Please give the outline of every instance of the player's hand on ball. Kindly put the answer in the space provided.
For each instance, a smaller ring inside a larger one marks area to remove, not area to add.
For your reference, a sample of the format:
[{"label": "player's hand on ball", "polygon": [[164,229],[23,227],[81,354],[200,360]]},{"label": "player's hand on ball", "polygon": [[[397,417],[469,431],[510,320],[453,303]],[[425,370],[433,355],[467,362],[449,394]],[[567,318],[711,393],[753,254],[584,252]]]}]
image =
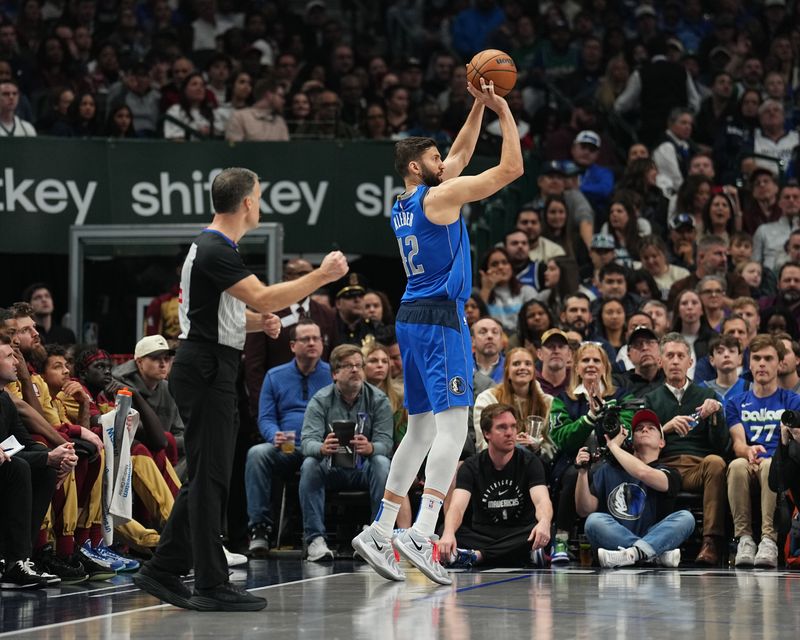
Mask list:
[{"label": "player's hand on ball", "polygon": [[319,268],[321,272],[325,275],[328,282],[332,282],[344,277],[347,273],[349,268],[347,263],[347,259],[341,251],[333,251],[325,256]]},{"label": "player's hand on ball", "polygon": [[270,313],[266,314],[262,314],[262,329],[265,334],[274,339],[277,338],[280,333],[281,327],[281,319],[274,314]]},{"label": "player's hand on ball", "polygon": [[486,83],[483,78],[480,79],[481,87],[481,91],[479,91],[470,83],[468,83],[468,91],[475,99],[481,102],[490,109],[498,113],[504,109],[508,109],[508,105],[505,99],[495,94],[493,82]]}]

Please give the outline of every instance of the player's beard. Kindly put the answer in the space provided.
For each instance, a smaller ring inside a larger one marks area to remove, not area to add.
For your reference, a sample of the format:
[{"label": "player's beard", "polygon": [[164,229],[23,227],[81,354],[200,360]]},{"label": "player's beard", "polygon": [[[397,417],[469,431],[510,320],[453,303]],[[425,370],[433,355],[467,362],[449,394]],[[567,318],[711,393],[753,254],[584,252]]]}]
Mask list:
[{"label": "player's beard", "polygon": [[439,175],[429,170],[425,167],[423,167],[421,177],[424,184],[429,187],[434,187],[440,185],[442,181]]}]

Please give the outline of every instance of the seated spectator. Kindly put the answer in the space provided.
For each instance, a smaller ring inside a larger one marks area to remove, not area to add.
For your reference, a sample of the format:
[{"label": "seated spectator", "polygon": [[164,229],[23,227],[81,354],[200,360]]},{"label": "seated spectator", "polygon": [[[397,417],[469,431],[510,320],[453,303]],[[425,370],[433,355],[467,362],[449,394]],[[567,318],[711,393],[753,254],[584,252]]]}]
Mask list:
[{"label": "seated spectator", "polygon": [[702,380],[696,376],[697,384],[701,387],[707,387],[713,390],[719,399],[724,402],[728,396],[733,397],[738,394],[744,392],[749,383],[739,376],[742,360],[743,347],[741,343],[735,336],[728,334],[713,337],[709,343],[709,363],[715,374],[714,379]]},{"label": "seated spectator", "polygon": [[641,303],[639,296],[627,290],[627,278],[628,272],[625,267],[614,262],[610,262],[601,268],[599,272],[599,297],[593,301],[591,306],[592,316],[597,320],[600,307],[603,301],[607,299],[615,299],[621,302],[626,315],[629,315],[636,311]]},{"label": "seated spectator", "polygon": [[[575,500],[575,484],[578,476],[571,462],[584,443],[594,432],[596,421],[602,406],[610,401],[621,402],[627,395],[625,391],[614,386],[608,357],[602,347],[589,342],[581,344],[575,352],[568,389],[553,400],[550,413],[550,436],[562,456],[555,466],[554,475],[561,471],[561,487],[556,524],[556,540],[552,560],[557,563],[568,561],[567,541],[576,521]],[[625,425],[630,424],[633,412],[629,410],[622,410],[620,417]]]},{"label": "seated spectator", "polygon": [[[538,458],[516,445],[519,440],[518,427],[520,417],[515,407],[509,404],[500,403],[487,406],[482,414],[480,428],[487,446],[485,450],[467,460],[459,469],[453,498],[445,516],[444,531],[437,545],[447,564],[468,567],[479,565],[505,565],[516,566],[536,560],[536,552],[548,546],[551,534],[550,530],[553,512],[543,466]],[[470,522],[464,522],[464,514],[471,503],[472,517]]]},{"label": "seated spectator", "polygon": [[465,317],[468,327],[471,329],[475,322],[483,318],[489,317],[488,309],[478,294],[472,294],[465,303]]},{"label": "seated spectator", "polygon": [[538,266],[539,262],[531,260],[529,256],[530,246],[526,232],[517,228],[505,234],[504,247],[507,253],[514,274],[520,284],[527,285],[538,291],[543,288],[543,284],[540,280]]},{"label": "seated spectator", "polygon": [[667,302],[668,306],[673,307],[679,292],[690,289],[695,289],[702,278],[709,275],[715,275],[724,277],[726,282],[723,300],[724,309],[730,309],[733,299],[749,294],[749,286],[741,277],[734,273],[727,273],[727,248],[728,244],[724,239],[711,235],[700,238],[697,248],[697,263],[693,273],[686,277],[675,282],[670,289],[669,296]]},{"label": "seated spectator", "polygon": [[[369,490],[373,521],[382,501],[393,445],[393,423],[391,406],[387,397],[382,391],[364,381],[364,359],[358,346],[344,344],[337,347],[331,354],[331,367],[334,383],[321,389],[310,400],[303,419],[302,436],[302,453],[305,458],[302,465],[299,491],[303,515],[304,540],[307,545],[307,559],[314,562],[334,557],[326,542],[324,518],[326,489],[358,488]],[[363,423],[363,433],[356,434],[350,443],[340,443],[353,449],[354,454],[361,457],[362,463],[360,468],[349,469],[331,465],[330,458],[341,445],[327,426],[338,420],[349,420],[356,424]]]},{"label": "seated spectator", "polygon": [[[540,416],[548,424],[550,406],[553,399],[550,395],[543,393],[536,380],[533,354],[527,349],[518,347],[509,350],[506,354],[502,381],[497,385],[484,391],[476,397],[473,412],[473,423],[480,426],[482,412],[486,407],[496,403],[512,404],[517,408],[520,418],[518,422],[516,441],[518,445],[528,448],[539,455],[548,467],[555,455],[555,447],[550,439],[545,426],[541,441],[535,439],[526,431],[525,420],[528,416]],[[480,452],[487,448],[487,443],[476,429],[476,450]]]},{"label": "seated spectator", "polygon": [[680,544],[690,536],[695,527],[695,518],[686,510],[674,511],[675,498],[679,492],[681,480],[679,472],[659,460],[660,451],[665,447],[664,431],[656,414],[647,408],[637,412],[632,419],[632,454],[622,448],[629,433],[624,424],[614,438],[606,437],[609,454],[617,462],[598,466],[589,474],[590,453],[585,446],[579,452],[575,462],[579,467],[576,494],[576,505],[579,515],[586,517],[585,532],[592,546],[597,549],[600,566],[606,568],[629,566],[639,563],[654,563],[668,567],[677,567],[680,562]]},{"label": "seated spectator", "polygon": [[708,201],[703,211],[703,226],[705,235],[713,235],[721,238],[729,244],[736,227],[736,222],[741,216],[738,206],[738,195],[735,201],[730,194],[724,191],[713,195]]},{"label": "seated spectator", "polygon": [[372,140],[384,140],[389,139],[390,134],[386,117],[386,112],[384,106],[380,103],[374,102],[367,105],[362,121],[358,129],[364,138]]},{"label": "seated spectator", "polygon": [[486,254],[482,262],[480,270],[480,296],[487,305],[490,314],[499,321],[505,331],[512,334],[516,329],[516,322],[519,311],[523,304],[535,297],[536,291],[530,286],[520,284],[513,272],[508,253],[502,247],[495,247]]},{"label": "seated spectator", "polygon": [[646,301],[651,300],[661,301],[662,296],[661,292],[654,278],[648,272],[643,269],[639,269],[631,272],[628,278],[628,286],[634,293],[640,297],[642,304]]},{"label": "seated spectator", "polygon": [[565,332],[556,327],[545,332],[542,336],[541,346],[537,349],[536,353],[542,368],[535,371],[536,380],[543,393],[554,397],[564,392],[569,382],[569,374],[572,364],[572,354],[568,336]]},{"label": "seated spectator", "polygon": [[2,335],[0,342],[0,442],[13,435],[25,448],[12,457],[0,450],[0,485],[4,499],[4,514],[0,524],[0,529],[3,545],[0,555],[4,561],[4,570],[0,579],[3,589],[42,588],[60,583],[58,576],[41,572],[32,561],[32,541],[39,533],[39,529],[47,511],[58,481],[66,478],[77,463],[77,458],[70,444],[62,445],[50,451],[44,446],[33,441],[21,422],[14,405],[4,387],[17,379],[16,361],[9,337]]},{"label": "seated spectator", "polygon": [[[734,535],[738,540],[735,561],[737,567],[757,566],[767,568],[776,568],[778,560],[777,533],[773,524],[777,496],[768,483],[770,464],[781,439],[775,432],[780,430],[780,416],[785,409],[800,411],[800,396],[778,386],[779,365],[785,354],[785,344],[773,336],[759,334],[750,344],[750,369],[753,374],[753,386],[744,393],[727,399],[725,411],[726,422],[729,426],[735,458],[728,466],[728,497],[734,525]],[[759,492],[761,508],[761,539],[757,548],[753,537],[753,525],[751,491],[754,487]]]},{"label": "seated spectator", "polygon": [[498,385],[502,380],[505,363],[505,358],[502,346],[504,338],[502,325],[493,317],[489,316],[475,321],[471,328],[473,350],[474,354],[474,373],[478,372],[492,379]]},{"label": "seated spectator", "polygon": [[687,175],[673,200],[674,204],[670,211],[670,223],[677,216],[683,213],[689,214],[693,219],[698,235],[702,236],[704,233],[702,213],[712,193],[713,184],[711,180],[703,175]]},{"label": "seated spectator", "polygon": [[597,164],[601,141],[599,134],[591,130],[585,130],[578,133],[573,142],[571,149],[571,160],[577,164],[581,171],[579,182],[581,191],[589,201],[595,213],[599,214],[606,211],[608,207],[608,201],[614,189],[615,180],[613,172],[608,168]]},{"label": "seated spectator", "polygon": [[[556,317],[560,315],[567,297],[578,289],[578,269],[574,259],[567,256],[560,256],[547,260],[543,270],[542,287],[536,297],[545,303],[547,309]],[[541,328],[540,332],[549,329],[551,325]]]},{"label": "seated spectator", "polygon": [[800,391],[800,374],[798,374],[798,364],[800,364],[800,343],[798,343],[797,337],[793,337],[787,333],[779,333],[774,334],[776,338],[783,343],[786,349],[786,353],[780,362],[778,374],[778,381],[780,388],[797,393]]},{"label": "seated spectator", "polygon": [[136,138],[140,134],[134,129],[133,118],[133,114],[130,108],[127,104],[121,104],[112,108],[106,121],[104,132],[105,136],[111,138]]},{"label": "seated spectator", "polygon": [[395,316],[390,302],[387,295],[383,291],[367,290],[364,296],[364,317],[373,322],[379,322],[387,326],[395,325]]},{"label": "seated spectator", "polygon": [[783,215],[776,221],[760,225],[753,236],[753,259],[762,263],[766,268],[774,270],[778,267],[779,261],[785,260],[786,252],[786,241],[792,231],[796,228],[800,218],[800,187],[795,183],[789,183],[782,187],[778,196],[778,205]]},{"label": "seated spectator", "polygon": [[639,239],[639,251],[641,267],[655,279],[661,294],[661,299],[667,299],[671,286],[677,281],[689,276],[688,269],[668,263],[667,248],[662,239],[655,235],[648,235]]},{"label": "seated spectator", "polygon": [[110,91],[108,99],[112,112],[122,105],[126,105],[129,109],[133,116],[133,128],[141,137],[155,137],[159,126],[159,120],[161,115],[160,106],[162,95],[151,77],[151,66],[144,62],[136,62],[123,78],[122,82]]},{"label": "seated spectator", "polygon": [[516,221],[516,228],[523,230],[528,235],[529,247],[529,257],[531,261],[542,261],[560,255],[565,255],[565,251],[561,246],[542,235],[541,215],[539,210],[535,208],[533,204],[526,204],[518,211]]},{"label": "seated spectator", "polygon": [[599,234],[593,234],[590,245],[589,254],[592,265],[592,275],[584,276],[582,271],[582,283],[581,287],[593,302],[599,295],[600,270],[606,265],[613,262],[615,257],[615,242],[613,236],[606,234]]},{"label": "seated spectator", "polygon": [[[777,494],[787,490],[791,492],[791,496],[796,505],[800,495],[800,428],[787,426],[781,422],[781,438],[772,460],[768,478],[770,489]],[[795,535],[791,548],[795,559],[800,552],[797,548],[798,542]],[[794,536],[794,531],[789,534]]]},{"label": "seated spectator", "polygon": [[598,308],[596,326],[596,335],[610,344],[614,351],[614,360],[615,362],[620,348],[624,346],[625,340],[626,315],[624,306],[620,300],[615,298],[602,298]]},{"label": "seated spectator", "polygon": [[15,112],[19,103],[20,92],[17,83],[9,79],[0,82],[0,137],[33,137],[37,135],[36,129],[31,123],[18,117]]},{"label": "seated spectator", "polygon": [[696,287],[696,291],[700,296],[703,309],[703,314],[710,327],[716,332],[721,332],[722,328],[722,324],[726,317],[726,311],[723,306],[723,297],[725,293],[725,280],[722,276],[716,275],[707,275],[700,279]]},{"label": "seated spectator", "polygon": [[653,152],[653,160],[660,175],[669,179],[672,194],[678,192],[688,174],[689,160],[696,150],[692,137],[694,118],[691,111],[685,108],[677,107],[670,112],[667,122],[667,127],[662,140],[655,148]]},{"label": "seated spectator", "polygon": [[299,470],[304,458],[295,443],[299,443],[305,411],[311,398],[319,391],[330,384],[331,370],[327,363],[321,361],[323,343],[319,325],[309,318],[303,318],[289,329],[289,344],[294,357],[290,362],[269,369],[264,378],[259,398],[258,428],[264,442],[253,446],[248,450],[245,471],[245,482],[250,535],[249,553],[255,557],[265,557],[271,546],[274,523],[271,511],[273,476],[278,476],[285,482]]},{"label": "seated spectator", "polygon": [[735,267],[734,271],[747,283],[750,288],[750,294],[755,298],[764,297],[761,291],[763,272],[764,274],[763,266],[760,262],[754,261],[741,262]]},{"label": "seated spectator", "polygon": [[760,226],[766,223],[778,221],[783,214],[778,204],[779,184],[773,168],[756,167],[750,175],[750,196],[743,210],[742,223],[743,230],[752,236]]},{"label": "seated spectator", "polygon": [[670,333],[660,340],[662,368],[666,377],[665,383],[645,396],[645,404],[664,421],[663,432],[666,443],[660,455],[661,462],[677,470],[681,478],[681,489],[703,494],[703,543],[694,563],[717,565],[723,545],[725,530],[725,509],[726,493],[724,456],[728,448],[729,437],[721,402],[714,391],[694,383],[686,375],[692,363],[689,346],[680,334]]},{"label": "seated spectator", "polygon": [[696,249],[697,231],[695,218],[690,213],[679,213],[669,221],[669,236],[668,255],[670,263],[689,270],[694,269],[696,262]]},{"label": "seated spectator", "polygon": [[[669,208],[669,201],[659,185],[658,167],[648,155],[647,157],[634,159],[627,164],[625,171],[617,186],[619,190],[631,191],[637,194],[642,198],[642,202],[639,217],[649,222],[653,233],[657,235],[663,235],[667,230],[667,219]],[[631,146],[632,150],[636,145]]]},{"label": "seated spectator", "polygon": [[135,346],[133,359],[112,369],[112,377],[130,389],[137,391],[152,409],[158,418],[167,438],[166,454],[178,477],[185,476],[184,425],[179,413],[177,405],[170,394],[167,381],[175,352],[169,345],[164,337],[159,335],[151,335],[141,339]]},{"label": "seated spectator", "polygon": [[740,151],[745,155],[748,151],[759,156],[764,156],[768,158],[757,158],[756,165],[774,171],[780,167],[786,167],[790,173],[794,171],[792,153],[800,142],[800,134],[794,130],[787,131],[785,127],[785,111],[782,103],[772,99],[767,99],[758,107],[758,116],[759,126],[755,131],[752,141]]},{"label": "seated spectator", "polygon": [[665,378],[661,365],[661,360],[658,345],[658,338],[653,328],[653,321],[649,316],[641,312],[631,316],[628,323],[627,350],[627,355],[633,367],[619,374],[615,374],[614,380],[615,384],[637,398],[642,398],[646,393],[663,384]]},{"label": "seated spectator", "polygon": [[649,235],[653,231],[648,220],[638,217],[633,198],[624,192],[617,192],[611,200],[608,221],[601,226],[600,233],[610,235],[614,238],[615,250],[614,261],[631,269],[635,260],[639,260],[640,255],[639,250],[640,237]]},{"label": "seated spectator", "polygon": [[[738,159],[742,148],[748,145],[751,141],[758,124],[758,110],[762,101],[760,89],[743,87],[739,94],[738,103],[735,109],[735,113],[726,117],[715,134],[714,147],[714,154],[715,164],[718,169],[721,180],[724,184],[732,183],[739,175]],[[757,65],[761,68],[761,61],[756,57],[750,60],[746,60],[743,65],[743,80],[747,73],[748,65]],[[753,233],[754,229],[746,227],[748,233]]]},{"label": "seated spectator", "polygon": [[226,139],[233,142],[250,141],[289,141],[289,134],[287,125],[280,113],[283,109],[276,109],[276,86],[269,80],[259,80],[253,90],[253,105],[233,112],[230,117],[225,132]]},{"label": "seated spectator", "polygon": [[297,137],[304,138],[335,139],[353,139],[357,137],[355,130],[340,119],[341,102],[337,94],[329,90],[322,90],[316,97],[314,103],[313,117],[299,125],[294,132]]},{"label": "seated spectator", "polygon": [[205,82],[201,73],[193,72],[186,76],[181,86],[181,93],[179,102],[173,105],[166,111],[164,125],[164,138],[170,140],[184,141],[220,138],[224,132],[220,118],[215,106],[207,97],[207,92]]},{"label": "seated spectator", "polygon": [[[794,318],[796,322],[800,321],[800,263],[794,262],[785,262],[778,271],[778,278],[776,295],[768,297],[762,298],[759,303],[762,310],[777,308],[788,310]],[[756,327],[760,326],[760,321]]]},{"label": "seated spectator", "polygon": [[582,237],[577,230],[574,221],[570,216],[566,201],[563,195],[554,195],[547,198],[543,207],[541,228],[543,237],[560,246],[564,254],[575,259],[582,264],[586,263],[587,249]]},{"label": "seated spectator", "polygon": [[31,305],[36,328],[42,343],[47,344],[56,343],[66,346],[76,343],[74,332],[70,329],[54,322],[53,316],[54,312],[54,305],[52,293],[49,285],[40,282],[29,285],[23,293],[23,300]]}]

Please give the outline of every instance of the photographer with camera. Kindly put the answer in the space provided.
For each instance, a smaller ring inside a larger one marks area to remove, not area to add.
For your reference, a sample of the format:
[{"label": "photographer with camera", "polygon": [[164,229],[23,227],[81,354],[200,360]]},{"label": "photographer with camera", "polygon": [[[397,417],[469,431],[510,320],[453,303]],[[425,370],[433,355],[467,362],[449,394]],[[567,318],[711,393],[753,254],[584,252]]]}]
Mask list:
[{"label": "photographer with camera", "polygon": [[591,455],[587,447],[581,448],[575,459],[578,475],[576,494],[576,508],[579,515],[586,516],[585,533],[596,550],[601,567],[612,568],[654,562],[666,567],[677,567],[680,562],[680,546],[691,534],[695,527],[695,518],[686,510],[674,511],[675,498],[680,488],[681,478],[677,470],[659,461],[659,452],[665,447],[664,432],[658,417],[652,410],[643,409],[636,412],[631,422],[633,434],[633,454],[622,448],[629,431],[622,426],[614,437],[605,436],[609,454],[617,464],[605,463],[589,471]]},{"label": "photographer with camera", "polygon": [[681,490],[700,493],[703,497],[703,543],[695,560],[697,564],[717,565],[725,530],[726,486],[724,454],[730,441],[721,403],[712,389],[700,386],[688,379],[687,373],[692,364],[691,349],[685,338],[679,333],[669,333],[662,338],[660,346],[661,360],[666,380],[660,387],[645,395],[645,405],[663,419],[666,445],[661,453],[661,460],[679,472],[681,479]]},{"label": "photographer with camera", "polygon": [[[612,382],[610,362],[602,346],[592,342],[584,342],[576,351],[567,391],[554,398],[550,410],[550,434],[561,455],[553,470],[554,485],[560,487],[560,491],[556,521],[556,539],[551,560],[555,563],[568,562],[567,545],[569,534],[575,525],[577,517],[575,510],[575,489],[577,474],[572,462],[579,449],[595,431],[597,425],[602,423],[603,409],[622,403],[627,396],[624,390],[616,388]],[[622,425],[629,426],[634,412],[625,408],[618,414]]]},{"label": "photographer with camera", "polygon": [[[728,471],[728,497],[734,525],[734,534],[739,540],[736,553],[735,567],[751,566],[776,568],[778,559],[777,536],[774,523],[777,495],[770,487],[768,481],[772,459],[783,436],[780,426],[781,417],[785,410],[800,411],[800,396],[791,391],[780,388],[778,384],[779,362],[784,359],[786,348],[782,341],[773,335],[759,334],[750,343],[750,368],[753,378],[753,385],[745,392],[727,400],[725,412],[736,458],[730,463]],[[761,525],[761,540],[757,549],[753,537],[751,490],[754,486],[760,489]]]}]

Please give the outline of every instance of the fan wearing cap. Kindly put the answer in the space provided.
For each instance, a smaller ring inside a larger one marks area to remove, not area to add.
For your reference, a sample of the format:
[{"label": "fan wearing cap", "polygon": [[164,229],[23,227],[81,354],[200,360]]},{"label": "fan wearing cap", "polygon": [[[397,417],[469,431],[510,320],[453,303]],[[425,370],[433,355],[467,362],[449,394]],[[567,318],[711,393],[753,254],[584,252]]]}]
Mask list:
[{"label": "fan wearing cap", "polygon": [[682,212],[675,215],[669,222],[669,262],[682,268],[689,270],[693,269],[696,261],[695,256],[697,233],[696,222],[693,214]]},{"label": "fan wearing cap", "polygon": [[[604,215],[608,207],[608,201],[614,189],[615,183],[614,173],[611,169],[597,164],[601,142],[601,138],[596,131],[588,130],[583,130],[576,135],[571,148],[571,159],[578,167],[580,171],[579,180],[579,189],[587,199],[598,216]],[[600,222],[605,221],[601,217]]]},{"label": "fan wearing cap", "polygon": [[661,339],[660,356],[666,382],[644,396],[645,405],[660,416],[664,422],[665,446],[661,453],[662,462],[676,469],[681,476],[681,490],[703,494],[703,544],[694,562],[711,565],[717,564],[725,529],[726,491],[726,465],[723,459],[730,440],[722,404],[713,390],[695,383],[688,378],[688,372],[692,364],[691,347],[679,333],[669,333]]},{"label": "fan wearing cap", "polygon": [[628,319],[627,326],[627,343],[620,351],[618,358],[622,356],[628,359],[633,367],[614,375],[615,384],[623,388],[636,397],[640,397],[663,383],[665,379],[662,371],[658,343],[658,337],[654,330],[652,317],[643,312],[637,312]]},{"label": "fan wearing cap", "polygon": [[605,568],[623,567],[641,563],[654,563],[667,567],[677,567],[680,562],[680,546],[691,534],[696,526],[694,516],[687,510],[675,511],[675,500],[680,488],[680,476],[677,470],[659,461],[659,455],[665,444],[663,429],[657,414],[647,408],[636,412],[631,422],[633,454],[622,448],[629,432],[623,426],[615,437],[606,439],[612,463],[597,466],[589,473],[590,454],[586,446],[580,450],[575,461],[578,471],[576,494],[576,505],[579,516],[586,517],[585,532],[592,546],[596,548],[600,565]]},{"label": "fan wearing cap", "polygon": [[569,374],[572,364],[572,353],[568,336],[562,329],[552,328],[543,333],[541,339],[541,345],[537,350],[537,357],[541,363],[541,369],[535,372],[537,382],[544,393],[554,397],[566,391],[569,381]]},{"label": "fan wearing cap", "polygon": [[[135,346],[134,359],[120,365],[112,369],[112,377],[122,384],[137,391],[158,416],[162,428],[174,438],[168,438],[167,454],[180,477],[184,466],[183,461],[185,457],[183,436],[184,425],[175,402],[169,391],[167,379],[175,352],[162,335],[152,335],[141,339]],[[181,463],[180,470],[176,466]]]},{"label": "fan wearing cap", "polygon": [[366,292],[365,280],[361,274],[351,273],[333,287],[336,291],[335,304],[337,313],[336,318],[336,326],[339,342],[343,344],[352,344],[360,347],[364,345],[366,341],[374,340],[382,344],[388,344],[394,342],[391,328],[376,320],[372,320],[364,315],[364,296]]}]

